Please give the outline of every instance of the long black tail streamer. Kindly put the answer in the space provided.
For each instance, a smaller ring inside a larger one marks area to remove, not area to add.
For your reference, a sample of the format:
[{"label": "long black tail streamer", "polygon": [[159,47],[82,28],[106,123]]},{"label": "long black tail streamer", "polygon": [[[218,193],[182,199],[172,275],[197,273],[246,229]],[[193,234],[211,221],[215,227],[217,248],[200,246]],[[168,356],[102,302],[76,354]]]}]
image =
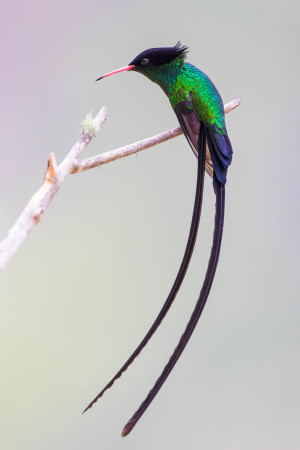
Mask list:
[{"label": "long black tail streamer", "polygon": [[215,184],[216,202],[215,223],[212,248],[207,270],[203,285],[197,302],[193,312],[184,332],[179,342],[161,375],[157,380],[154,386],[142,404],[125,426],[122,432],[122,436],[127,436],[147,409],[168,377],[188,342],[195,328],[203,310],[211,288],[218,262],[222,238],[224,220],[225,198],[225,186],[216,181]]},{"label": "long black tail streamer", "polygon": [[184,255],[177,275],[171,290],[160,312],[149,330],[139,345],[117,373],[85,409],[83,413],[93,406],[99,398],[103,396],[104,392],[110,388],[114,383],[132,363],[146,345],[163,320],[171,306],[176,296],[184,278],[191,259],[197,236],[201,214],[204,184],[205,164],[206,147],[205,130],[204,126],[201,126],[199,134],[198,168],[197,175],[197,181],[194,205],[193,213],[189,235]]}]

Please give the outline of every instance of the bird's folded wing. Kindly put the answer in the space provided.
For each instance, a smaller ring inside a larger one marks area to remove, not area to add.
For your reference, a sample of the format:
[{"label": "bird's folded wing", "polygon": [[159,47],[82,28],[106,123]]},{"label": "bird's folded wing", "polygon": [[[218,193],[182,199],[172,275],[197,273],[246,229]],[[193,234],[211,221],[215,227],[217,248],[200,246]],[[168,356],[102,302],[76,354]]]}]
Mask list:
[{"label": "bird's folded wing", "polygon": [[[198,118],[196,110],[193,104],[192,98],[190,97],[183,101],[178,103],[174,109],[181,127],[184,133],[186,138],[189,143],[192,150],[198,159],[198,147],[200,127],[200,121]],[[213,166],[208,146],[206,146],[206,155],[205,168],[210,177],[213,177]]]}]

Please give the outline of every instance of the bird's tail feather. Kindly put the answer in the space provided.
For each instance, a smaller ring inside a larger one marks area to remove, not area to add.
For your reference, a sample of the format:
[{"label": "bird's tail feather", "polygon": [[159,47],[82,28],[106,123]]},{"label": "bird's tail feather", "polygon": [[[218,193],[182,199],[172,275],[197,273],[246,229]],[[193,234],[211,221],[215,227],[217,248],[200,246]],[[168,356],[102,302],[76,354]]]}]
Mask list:
[{"label": "bird's tail feather", "polygon": [[191,224],[188,241],[186,247],[182,262],[171,290],[160,312],[142,341],[116,374],[102,390],[85,409],[83,413],[93,406],[97,401],[114,383],[131,364],[146,345],[166,315],[172,304],[177,294],[186,273],[193,251],[196,240],[199,223],[201,214],[203,193],[206,153],[206,142],[205,129],[203,125],[201,125],[199,136],[198,168],[197,181],[193,214]]},{"label": "bird's tail feather", "polygon": [[213,184],[216,191],[218,185],[217,181],[222,184],[225,185],[226,182],[227,170],[232,160],[232,155],[233,153],[230,141],[226,134],[223,135],[218,132],[214,126],[211,126],[206,129],[206,134],[207,142],[214,170]]},{"label": "bird's tail feather", "polygon": [[125,426],[122,433],[122,437],[128,435],[151,403],[168,377],[188,342],[195,328],[203,310],[211,288],[218,262],[222,238],[224,219],[225,195],[225,186],[216,180],[215,181],[216,203],[215,224],[212,249],[204,282],[197,302],[194,310],[183,334],[168,363],[165,367],[161,375],[158,379],[146,398],[139,408]]}]

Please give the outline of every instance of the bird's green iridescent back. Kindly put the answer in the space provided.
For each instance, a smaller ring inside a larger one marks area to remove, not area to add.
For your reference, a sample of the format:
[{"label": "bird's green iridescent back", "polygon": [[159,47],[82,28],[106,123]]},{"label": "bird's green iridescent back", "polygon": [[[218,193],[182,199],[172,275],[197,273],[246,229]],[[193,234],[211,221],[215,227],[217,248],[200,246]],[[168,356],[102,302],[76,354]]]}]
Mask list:
[{"label": "bird's green iridescent back", "polygon": [[185,62],[181,57],[158,69],[154,68],[143,74],[162,87],[168,97],[173,108],[179,103],[184,101],[187,107],[195,108],[199,119],[207,126],[215,126],[219,134],[227,134],[224,117],[224,108],[222,100],[218,91],[208,76],[190,63]]},{"label": "bird's green iridescent back", "polygon": [[193,103],[199,118],[205,125],[214,125],[217,127],[219,134],[225,134],[226,130],[224,118],[224,108],[222,100],[216,88],[208,76],[194,66],[188,63],[185,63],[179,76],[176,81],[170,89],[169,98],[171,104],[173,108],[180,102],[186,100],[186,107],[192,99],[191,108]]}]

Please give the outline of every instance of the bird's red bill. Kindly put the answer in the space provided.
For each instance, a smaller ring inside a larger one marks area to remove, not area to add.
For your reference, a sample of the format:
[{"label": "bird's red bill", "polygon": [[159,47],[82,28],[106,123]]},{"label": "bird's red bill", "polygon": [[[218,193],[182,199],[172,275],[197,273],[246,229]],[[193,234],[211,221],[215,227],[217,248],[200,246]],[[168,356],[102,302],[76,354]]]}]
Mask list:
[{"label": "bird's red bill", "polygon": [[95,81],[97,81],[109,76],[123,71],[127,71],[132,69],[136,66],[132,65],[128,65],[128,66],[123,67],[119,69],[115,70],[100,77]]}]

